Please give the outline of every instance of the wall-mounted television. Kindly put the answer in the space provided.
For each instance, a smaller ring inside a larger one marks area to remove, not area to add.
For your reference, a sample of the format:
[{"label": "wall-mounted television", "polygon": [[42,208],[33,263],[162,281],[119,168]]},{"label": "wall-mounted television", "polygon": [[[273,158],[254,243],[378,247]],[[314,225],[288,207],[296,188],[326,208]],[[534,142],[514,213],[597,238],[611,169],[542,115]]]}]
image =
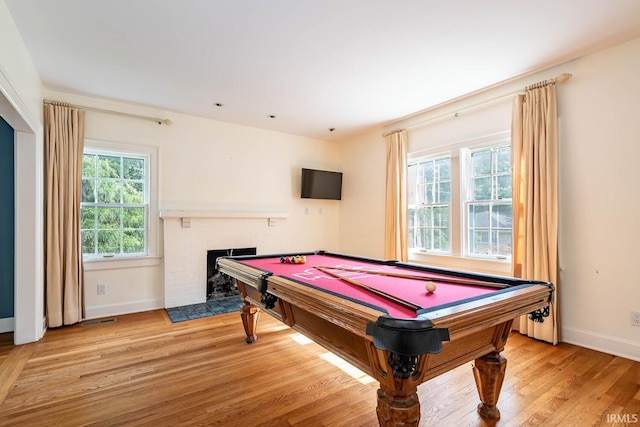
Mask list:
[{"label": "wall-mounted television", "polygon": [[324,199],[341,200],[342,178],[342,172],[337,172],[302,168],[301,183],[301,198]]}]

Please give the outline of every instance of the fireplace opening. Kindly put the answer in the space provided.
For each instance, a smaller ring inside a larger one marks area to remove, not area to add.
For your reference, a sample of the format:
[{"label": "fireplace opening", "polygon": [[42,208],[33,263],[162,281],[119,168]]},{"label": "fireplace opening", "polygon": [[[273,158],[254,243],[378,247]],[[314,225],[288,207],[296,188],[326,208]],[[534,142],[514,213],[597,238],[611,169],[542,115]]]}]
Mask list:
[{"label": "fireplace opening", "polygon": [[210,250],[207,251],[207,300],[213,300],[238,295],[240,294],[233,279],[225,274],[220,272],[216,268],[216,259],[222,256],[231,256],[256,255],[256,247],[250,247],[248,248],[237,248]]}]

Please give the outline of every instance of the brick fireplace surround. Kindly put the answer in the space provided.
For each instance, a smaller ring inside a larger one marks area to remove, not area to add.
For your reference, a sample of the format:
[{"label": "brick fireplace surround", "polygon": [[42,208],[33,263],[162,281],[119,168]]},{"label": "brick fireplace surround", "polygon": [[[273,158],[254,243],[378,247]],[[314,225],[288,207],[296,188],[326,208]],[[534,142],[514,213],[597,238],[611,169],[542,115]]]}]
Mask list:
[{"label": "brick fireplace surround", "polygon": [[288,215],[280,212],[232,212],[210,211],[161,211],[160,216],[163,221],[164,247],[164,307],[168,308],[206,302],[207,250],[246,247],[256,247],[258,254],[278,253],[279,249],[278,244],[282,237]]}]

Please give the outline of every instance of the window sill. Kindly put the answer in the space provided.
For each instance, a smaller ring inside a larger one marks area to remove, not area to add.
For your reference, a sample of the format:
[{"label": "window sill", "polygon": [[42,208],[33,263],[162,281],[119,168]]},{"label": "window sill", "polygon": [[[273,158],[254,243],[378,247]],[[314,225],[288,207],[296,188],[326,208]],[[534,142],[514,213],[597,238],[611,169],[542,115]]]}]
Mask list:
[{"label": "window sill", "polygon": [[424,264],[431,266],[456,270],[460,270],[474,272],[507,276],[511,276],[511,264],[510,260],[486,259],[470,258],[451,255],[443,255],[429,254],[417,252],[411,252],[408,257],[410,262]]},{"label": "window sill", "polygon": [[87,271],[110,270],[128,268],[151,267],[159,266],[161,261],[161,256],[147,256],[145,257],[121,258],[95,259],[83,261],[84,270]]}]

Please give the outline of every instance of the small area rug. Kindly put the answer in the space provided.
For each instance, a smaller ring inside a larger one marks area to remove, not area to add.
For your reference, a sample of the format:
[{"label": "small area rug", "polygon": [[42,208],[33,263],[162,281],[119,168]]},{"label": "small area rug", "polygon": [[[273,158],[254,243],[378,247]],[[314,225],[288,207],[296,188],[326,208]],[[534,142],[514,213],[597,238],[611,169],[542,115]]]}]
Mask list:
[{"label": "small area rug", "polygon": [[240,295],[235,295],[230,297],[218,298],[214,300],[210,300],[205,303],[190,305],[165,309],[172,323],[174,323],[222,314],[233,312],[238,312],[243,305]]}]

